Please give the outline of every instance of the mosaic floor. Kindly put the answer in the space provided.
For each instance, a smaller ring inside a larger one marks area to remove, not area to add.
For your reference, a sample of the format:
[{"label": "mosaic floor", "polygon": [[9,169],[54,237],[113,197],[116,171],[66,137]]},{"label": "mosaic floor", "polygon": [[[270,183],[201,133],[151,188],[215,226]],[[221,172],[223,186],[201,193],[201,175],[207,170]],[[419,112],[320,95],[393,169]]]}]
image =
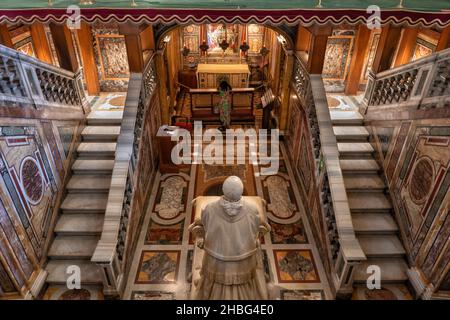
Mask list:
[{"label": "mosaic floor", "polygon": [[414,300],[411,294],[406,286],[402,284],[385,284],[387,285],[382,285],[380,289],[376,289],[372,290],[365,288],[367,287],[360,286],[356,287],[353,292],[352,300]]},{"label": "mosaic floor", "polygon": [[125,103],[126,97],[126,93],[116,92],[110,92],[106,93],[102,93],[98,96],[93,96],[89,97],[90,101],[92,111],[114,111],[123,110]]},{"label": "mosaic floor", "polygon": [[80,289],[68,289],[64,284],[59,286],[51,286],[44,292],[43,300],[103,300],[104,298],[103,293],[103,289],[95,286],[84,286]]},{"label": "mosaic floor", "polygon": [[327,93],[327,99],[328,105],[331,110],[348,111],[354,111],[358,109],[357,104],[358,106],[358,100],[355,100],[357,96],[354,97],[350,96],[346,96],[342,94],[339,94]]},{"label": "mosaic floor", "polygon": [[[324,270],[314,243],[310,228],[300,201],[299,193],[295,185],[290,181],[291,171],[290,164],[285,160],[281,160],[280,169],[277,175],[269,176],[259,176],[259,167],[255,165],[220,166],[197,164],[178,174],[158,175],[152,194],[148,211],[145,218],[128,280],[124,298],[138,300],[179,299],[188,299],[191,283],[192,258],[194,245],[187,229],[192,220],[192,199],[200,195],[217,195],[224,179],[229,175],[234,174],[240,176],[244,182],[246,195],[261,195],[267,202],[267,215],[273,230],[262,240],[266,278],[270,279],[268,283],[270,299],[321,300],[331,296]],[[282,153],[285,153],[282,145]]]}]

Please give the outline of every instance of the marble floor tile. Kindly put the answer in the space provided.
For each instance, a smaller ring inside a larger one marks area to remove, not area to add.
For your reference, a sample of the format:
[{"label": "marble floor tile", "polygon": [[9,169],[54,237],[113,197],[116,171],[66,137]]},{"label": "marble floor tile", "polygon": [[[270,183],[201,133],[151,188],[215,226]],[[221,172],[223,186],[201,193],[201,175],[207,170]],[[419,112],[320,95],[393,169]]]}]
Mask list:
[{"label": "marble floor tile", "polygon": [[131,295],[131,300],[174,300],[176,295],[172,292],[158,291],[133,291]]},{"label": "marble floor tile", "polygon": [[302,244],[309,243],[301,219],[296,222],[291,224],[280,224],[269,220],[269,225],[270,223],[272,229],[270,234],[272,243],[275,244]]},{"label": "marble floor tile", "polygon": [[323,290],[281,290],[280,293],[280,299],[283,300],[324,300],[325,296]]},{"label": "marble floor tile", "polygon": [[161,284],[176,283],[178,275],[180,251],[167,251],[145,250],[142,252],[135,283]]},{"label": "marble floor tile", "polygon": [[280,283],[299,282],[320,282],[319,276],[311,250],[302,250],[291,249],[287,250],[273,250],[275,258],[278,280]]},{"label": "marble floor tile", "polygon": [[162,225],[157,223],[151,220],[148,228],[145,243],[147,245],[165,244],[178,245],[182,243],[184,222],[182,222],[172,225]]},{"label": "marble floor tile", "polygon": [[104,300],[103,292],[102,288],[95,286],[90,286],[82,285],[80,289],[69,289],[64,285],[50,285],[46,290],[43,297],[43,300]]}]

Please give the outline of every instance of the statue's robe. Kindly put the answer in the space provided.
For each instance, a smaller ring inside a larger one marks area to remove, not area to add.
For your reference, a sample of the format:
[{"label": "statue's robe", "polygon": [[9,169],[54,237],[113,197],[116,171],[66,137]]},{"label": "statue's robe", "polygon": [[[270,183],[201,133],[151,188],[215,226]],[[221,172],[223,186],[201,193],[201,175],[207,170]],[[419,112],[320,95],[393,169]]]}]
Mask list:
[{"label": "statue's robe", "polygon": [[228,215],[218,200],[209,204],[202,210],[201,219],[195,221],[191,227],[201,228],[204,235],[204,254],[198,287],[194,299],[203,299],[226,300],[233,299],[244,300],[267,299],[267,292],[265,288],[261,288],[261,281],[257,280],[256,272],[257,266],[261,267],[262,261],[261,252],[259,248],[259,232],[270,228],[265,221],[261,221],[257,208],[244,200],[240,212],[233,216]]}]

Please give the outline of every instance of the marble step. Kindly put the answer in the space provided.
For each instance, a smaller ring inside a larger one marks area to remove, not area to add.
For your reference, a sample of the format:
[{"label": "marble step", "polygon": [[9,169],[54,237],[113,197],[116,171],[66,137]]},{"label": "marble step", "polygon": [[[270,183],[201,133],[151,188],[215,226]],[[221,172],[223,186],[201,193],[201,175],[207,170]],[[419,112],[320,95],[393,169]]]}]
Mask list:
[{"label": "marble step", "polygon": [[90,175],[84,174],[82,175],[73,175],[70,179],[66,187],[69,193],[90,193],[94,192],[101,193],[105,193],[109,192],[111,181],[111,175]]},{"label": "marble step", "polygon": [[114,160],[92,159],[76,159],[72,166],[72,170],[74,174],[111,174],[114,166]]},{"label": "marble step", "polygon": [[359,235],[357,237],[363,251],[367,257],[375,257],[379,258],[384,257],[399,257],[405,255],[405,250],[397,235]]},{"label": "marble step", "polygon": [[54,232],[59,235],[100,235],[103,229],[104,215],[100,214],[62,214],[59,218],[55,227]]},{"label": "marble step", "polygon": [[116,148],[116,142],[83,142],[78,145],[77,152],[80,157],[114,157]]},{"label": "marble step", "polygon": [[46,268],[49,274],[46,280],[47,283],[52,284],[66,284],[68,276],[67,269],[70,266],[74,265],[80,267],[81,284],[102,284],[102,271],[100,267],[96,264],[89,261],[83,260],[50,260],[47,265]]},{"label": "marble step", "polygon": [[337,143],[338,151],[340,156],[370,156],[374,151],[374,150],[370,143],[366,142],[339,142]]},{"label": "marble step", "polygon": [[65,213],[103,213],[106,209],[108,198],[108,193],[93,193],[89,194],[75,193],[69,193],[65,198],[61,206],[61,210]]},{"label": "marble step", "polygon": [[347,192],[347,196],[349,204],[350,209],[352,213],[356,213],[360,212],[364,213],[369,212],[390,212],[392,209],[392,205],[390,201],[386,195],[382,193],[368,192]]},{"label": "marble step", "polygon": [[95,110],[90,112],[90,113],[87,117],[87,121],[88,125],[120,125],[122,121],[123,115],[123,111],[107,111]]},{"label": "marble step", "polygon": [[120,133],[120,126],[88,126],[83,129],[83,130],[81,134],[83,139],[83,141],[91,141],[95,140],[96,141],[100,140],[103,141],[116,141]]},{"label": "marble step", "polygon": [[363,117],[359,112],[355,111],[330,111],[330,115],[332,124],[335,125],[362,125],[363,123]]},{"label": "marble step", "polygon": [[367,141],[368,137],[369,137],[369,133],[365,127],[363,126],[333,126],[333,131],[336,137],[337,141],[355,140],[357,141],[361,140],[362,141]]},{"label": "marble step", "polygon": [[355,212],[352,216],[352,220],[355,232],[358,234],[390,234],[398,232],[398,226],[391,214],[387,213],[361,213],[355,214]]},{"label": "marble step", "polygon": [[358,175],[350,174],[344,174],[343,179],[344,177],[344,183],[347,191],[354,191],[352,192],[363,191],[368,192],[373,191],[378,192],[382,191],[386,188],[385,184],[378,174],[362,174]]},{"label": "marble step", "polygon": [[340,162],[341,169],[344,174],[364,174],[377,173],[380,169],[380,168],[376,161],[372,159],[341,159]]},{"label": "marble step", "polygon": [[80,259],[87,260],[91,258],[94,252],[98,242],[99,237],[95,236],[56,236],[52,244],[48,253],[48,257],[52,259]]},{"label": "marble step", "polygon": [[357,283],[366,283],[368,277],[367,268],[371,265],[375,265],[380,267],[381,275],[381,283],[398,283],[407,281],[408,277],[406,272],[408,268],[406,261],[402,258],[372,258],[365,261],[363,261],[356,267],[354,275],[354,281]]}]

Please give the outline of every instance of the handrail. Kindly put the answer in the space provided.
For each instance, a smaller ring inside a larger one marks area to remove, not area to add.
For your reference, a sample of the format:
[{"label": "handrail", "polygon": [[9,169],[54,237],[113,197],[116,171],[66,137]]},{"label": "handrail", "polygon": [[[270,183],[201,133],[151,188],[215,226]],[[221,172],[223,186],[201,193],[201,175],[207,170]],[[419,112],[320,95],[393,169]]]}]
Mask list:
[{"label": "handrail", "polygon": [[131,257],[126,256],[126,247],[131,244],[127,241],[130,235],[128,234],[129,220],[135,189],[135,170],[138,159],[139,144],[143,130],[143,119],[145,110],[148,106],[156,87],[154,55],[148,61],[143,73],[132,73],[130,77],[120,132],[118,137],[115,158],[103,227],[102,234],[91,260],[102,267],[104,278],[104,294],[112,296],[120,296],[123,290],[124,280],[127,259]]},{"label": "handrail", "polygon": [[3,105],[23,107],[32,107],[39,109],[46,107],[60,107],[62,106],[78,110],[80,109],[84,112],[83,106],[86,106],[86,97],[84,91],[81,76],[81,69],[75,73],[50,65],[39,60],[4,46],[0,44],[0,103]]},{"label": "handrail", "polygon": [[383,107],[392,106],[416,109],[439,108],[450,106],[450,48],[431,55],[398,67],[375,74],[371,70],[363,101],[363,113]]},{"label": "handrail", "polygon": [[307,111],[313,140],[314,157],[318,166],[323,163],[324,177],[319,186],[321,193],[321,203],[329,231],[328,241],[331,250],[330,254],[334,270],[333,279],[336,292],[347,293],[352,290],[352,271],[355,265],[366,259],[365,255],[355,235],[352,219],[339,160],[339,154],[331,120],[322,77],[321,75],[309,75],[301,58],[296,56],[293,81],[294,88],[301,103]]}]

